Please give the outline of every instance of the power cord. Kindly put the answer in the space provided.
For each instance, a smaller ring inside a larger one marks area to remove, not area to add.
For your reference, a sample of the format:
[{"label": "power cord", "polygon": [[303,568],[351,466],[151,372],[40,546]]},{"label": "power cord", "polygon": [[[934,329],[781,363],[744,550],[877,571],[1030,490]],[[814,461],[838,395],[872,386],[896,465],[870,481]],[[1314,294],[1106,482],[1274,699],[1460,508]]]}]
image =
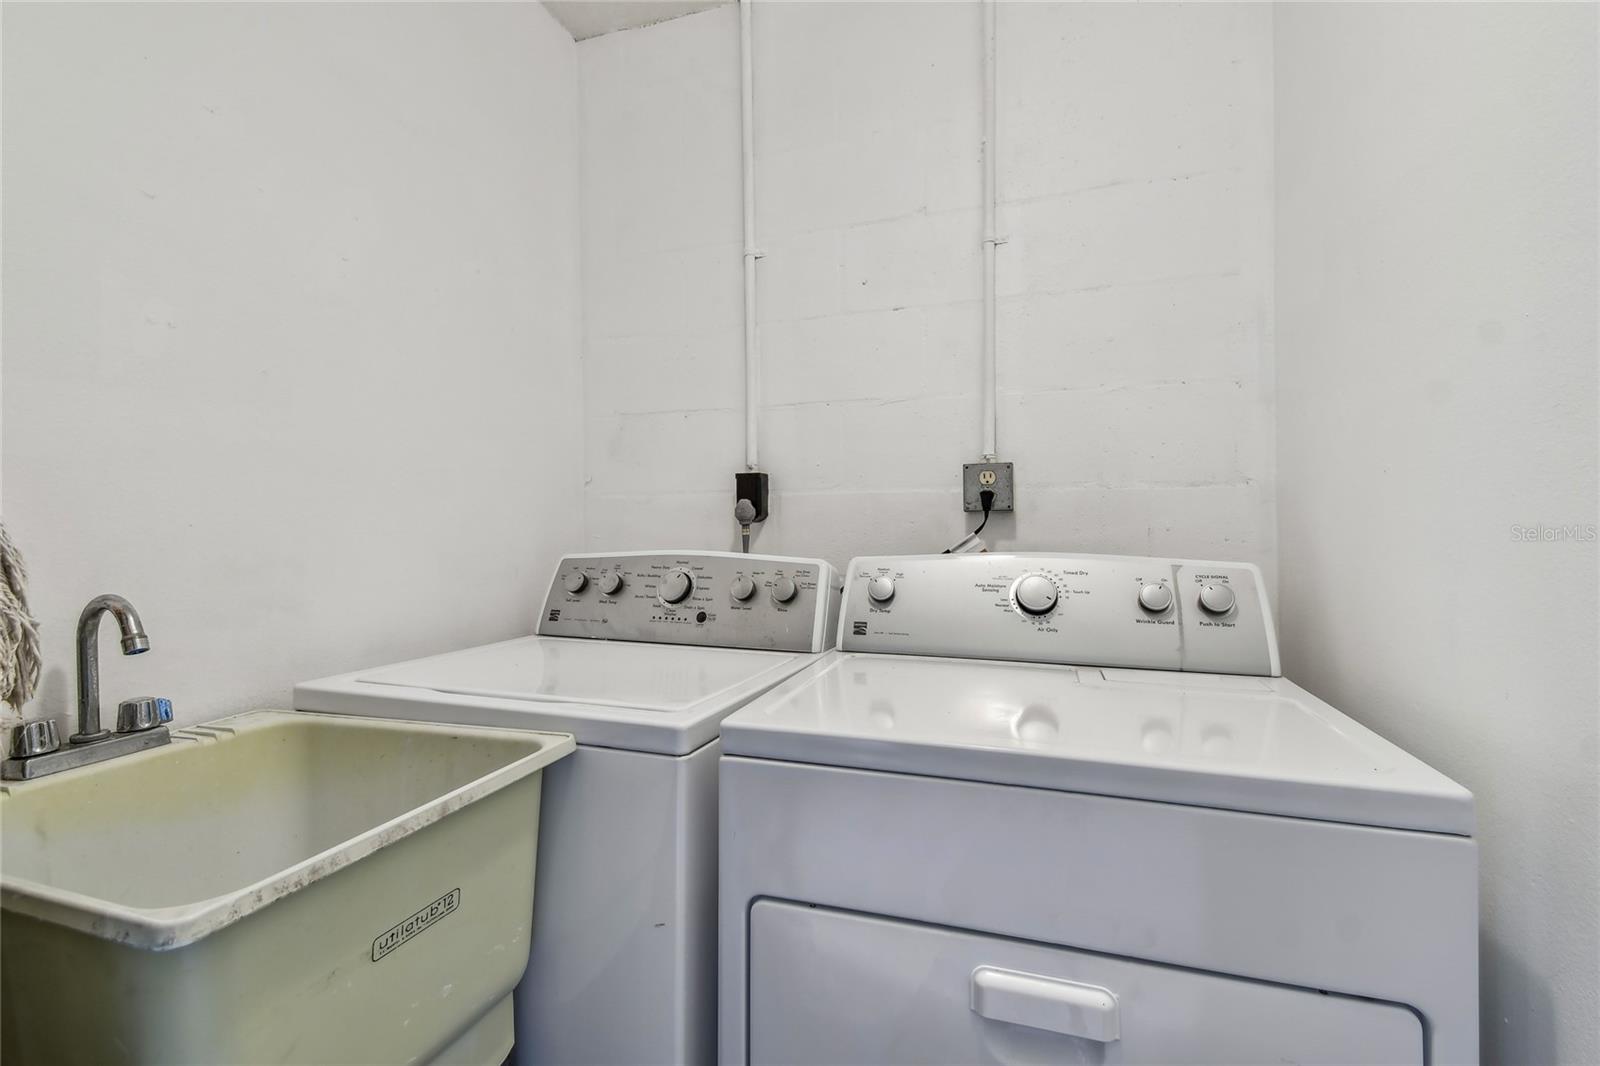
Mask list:
[{"label": "power cord", "polygon": [[742,498],[737,501],[735,512],[735,517],[741,528],[742,551],[748,555],[750,548],[751,524],[755,519],[758,512],[755,506],[749,499]]},{"label": "power cord", "polygon": [[[990,489],[982,489],[979,494],[983,517],[978,525],[957,547],[968,544],[983,531],[989,519],[994,502],[995,492]],[[947,548],[942,554],[950,554],[954,552],[955,548]]]}]

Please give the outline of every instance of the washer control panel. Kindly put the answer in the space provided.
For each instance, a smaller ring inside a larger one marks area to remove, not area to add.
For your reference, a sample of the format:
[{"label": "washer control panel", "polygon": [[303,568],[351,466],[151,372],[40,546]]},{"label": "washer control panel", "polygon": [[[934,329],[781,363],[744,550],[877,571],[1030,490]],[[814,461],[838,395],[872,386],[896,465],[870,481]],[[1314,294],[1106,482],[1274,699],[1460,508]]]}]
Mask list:
[{"label": "washer control panel", "polygon": [[842,579],[828,563],[815,559],[718,552],[581,553],[564,557],[552,579],[537,630],[540,635],[817,653],[833,646],[841,599]]},{"label": "washer control panel", "polygon": [[1275,628],[1260,571],[1252,564],[1135,557],[1018,553],[855,558],[847,569],[839,647],[849,651],[1028,661],[1093,666],[1272,676],[1281,675]]}]

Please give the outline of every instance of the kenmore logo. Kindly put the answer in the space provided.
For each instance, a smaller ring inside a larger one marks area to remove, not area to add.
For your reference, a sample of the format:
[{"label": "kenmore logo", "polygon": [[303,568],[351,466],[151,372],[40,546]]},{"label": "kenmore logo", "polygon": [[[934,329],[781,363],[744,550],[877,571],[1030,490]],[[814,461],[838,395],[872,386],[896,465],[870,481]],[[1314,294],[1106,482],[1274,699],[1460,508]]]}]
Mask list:
[{"label": "kenmore logo", "polygon": [[548,621],[555,622],[560,620],[561,610],[559,608],[550,610],[548,618]]},{"label": "kenmore logo", "polygon": [[853,624],[853,636],[863,636],[867,635],[868,623],[865,621],[855,621]]}]

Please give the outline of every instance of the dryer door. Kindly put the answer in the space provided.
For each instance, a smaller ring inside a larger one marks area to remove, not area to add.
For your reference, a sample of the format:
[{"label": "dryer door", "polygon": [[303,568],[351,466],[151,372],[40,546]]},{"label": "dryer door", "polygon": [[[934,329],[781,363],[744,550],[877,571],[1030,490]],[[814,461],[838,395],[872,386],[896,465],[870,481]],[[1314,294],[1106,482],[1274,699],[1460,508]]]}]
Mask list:
[{"label": "dryer door", "polygon": [[761,900],[750,913],[749,1060],[754,1064],[1029,1063],[1283,1063],[1315,1064],[1422,1063],[1425,1054],[1420,1017],[1401,1006],[806,905]]}]

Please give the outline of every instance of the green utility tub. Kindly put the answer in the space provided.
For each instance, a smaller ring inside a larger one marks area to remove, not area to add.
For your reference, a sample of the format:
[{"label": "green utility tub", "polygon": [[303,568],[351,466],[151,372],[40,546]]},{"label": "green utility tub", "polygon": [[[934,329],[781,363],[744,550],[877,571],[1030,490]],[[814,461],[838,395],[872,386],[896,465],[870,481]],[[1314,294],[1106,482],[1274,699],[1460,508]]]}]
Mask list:
[{"label": "green utility tub", "polygon": [[0,1056],[8,1063],[501,1063],[513,1043],[511,995],[529,956],[541,769],[575,750],[568,735],[259,710],[175,733],[172,745],[0,789]]}]

